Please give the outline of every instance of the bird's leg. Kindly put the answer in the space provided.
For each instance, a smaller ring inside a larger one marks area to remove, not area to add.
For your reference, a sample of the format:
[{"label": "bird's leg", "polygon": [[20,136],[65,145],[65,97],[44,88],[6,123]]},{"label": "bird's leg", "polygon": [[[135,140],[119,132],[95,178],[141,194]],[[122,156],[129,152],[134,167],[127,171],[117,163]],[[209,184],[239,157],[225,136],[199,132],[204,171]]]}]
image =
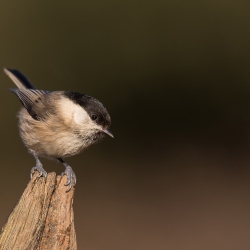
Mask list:
[{"label": "bird's leg", "polygon": [[65,175],[67,176],[67,184],[66,182],[65,186],[69,186],[68,190],[67,191],[67,192],[71,190],[72,186],[75,186],[76,182],[76,176],[72,169],[62,158],[58,158],[58,159],[65,167],[65,171],[61,174],[62,176]]},{"label": "bird's leg", "polygon": [[31,152],[34,157],[36,161],[36,166],[31,169],[31,179],[33,175],[36,170],[38,171],[40,175],[39,176],[39,177],[44,176],[45,180],[47,176],[47,173],[43,168],[42,164],[39,159],[37,155],[34,151],[31,151]]}]

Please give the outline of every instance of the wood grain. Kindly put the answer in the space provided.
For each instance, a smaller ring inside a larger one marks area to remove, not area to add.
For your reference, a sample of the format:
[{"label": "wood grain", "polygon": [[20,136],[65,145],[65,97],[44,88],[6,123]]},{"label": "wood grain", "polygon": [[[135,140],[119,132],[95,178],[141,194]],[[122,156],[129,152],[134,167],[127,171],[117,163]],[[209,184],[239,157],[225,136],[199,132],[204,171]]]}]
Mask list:
[{"label": "wood grain", "polygon": [[66,192],[68,187],[64,185],[67,180],[66,176],[58,176],[54,173],[49,173],[46,180],[43,177],[39,178],[37,172],[30,181],[17,204],[14,208],[0,234],[0,249],[3,250],[37,250],[60,250],[77,250],[76,237],[74,225],[73,202],[75,188],[73,188],[68,192]]}]

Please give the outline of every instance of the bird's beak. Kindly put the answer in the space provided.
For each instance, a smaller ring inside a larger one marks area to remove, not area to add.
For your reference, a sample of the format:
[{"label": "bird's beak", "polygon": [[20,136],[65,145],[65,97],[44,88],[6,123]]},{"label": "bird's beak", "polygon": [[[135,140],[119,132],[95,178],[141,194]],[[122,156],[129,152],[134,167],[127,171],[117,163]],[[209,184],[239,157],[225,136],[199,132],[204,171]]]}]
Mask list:
[{"label": "bird's beak", "polygon": [[111,128],[106,128],[108,129],[105,129],[102,131],[111,137],[114,138],[114,137],[110,129]]}]

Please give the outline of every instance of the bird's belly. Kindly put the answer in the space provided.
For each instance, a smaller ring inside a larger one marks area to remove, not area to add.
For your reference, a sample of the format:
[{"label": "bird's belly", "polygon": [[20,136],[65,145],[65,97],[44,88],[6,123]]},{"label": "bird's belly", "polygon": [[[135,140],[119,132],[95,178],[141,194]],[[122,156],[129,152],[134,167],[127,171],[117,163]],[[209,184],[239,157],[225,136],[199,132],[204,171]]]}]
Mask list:
[{"label": "bird's belly", "polygon": [[24,121],[20,121],[20,127],[19,125],[20,133],[21,137],[24,143],[29,150],[29,151],[33,151],[39,156],[55,158],[63,158],[72,156],[78,154],[88,146],[83,139],[76,135],[75,135],[69,131],[63,131],[59,129],[55,131],[51,130],[47,128],[43,132],[43,127],[39,127],[39,123],[37,123],[32,120],[26,120]]},{"label": "bird's belly", "polygon": [[72,137],[60,137],[56,136],[56,138],[51,138],[36,140],[28,146],[29,149],[34,151],[36,152],[38,156],[48,157],[55,158],[64,158],[69,157],[75,155],[79,153],[86,148],[86,147],[83,142],[77,138],[70,136]]}]

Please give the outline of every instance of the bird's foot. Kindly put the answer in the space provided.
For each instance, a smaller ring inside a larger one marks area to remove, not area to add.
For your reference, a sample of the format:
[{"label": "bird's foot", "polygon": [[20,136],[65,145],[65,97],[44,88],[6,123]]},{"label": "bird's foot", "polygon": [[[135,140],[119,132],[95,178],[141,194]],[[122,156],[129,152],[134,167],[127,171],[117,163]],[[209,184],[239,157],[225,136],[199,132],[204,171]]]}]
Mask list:
[{"label": "bird's foot", "polygon": [[42,164],[37,164],[36,166],[31,169],[31,178],[32,178],[35,171],[38,171],[39,173],[39,177],[43,177],[42,176],[46,179],[47,175],[47,172],[43,169]]},{"label": "bird's foot", "polygon": [[76,176],[72,169],[69,165],[67,165],[64,172],[61,174],[62,176],[65,175],[67,176],[67,182],[63,185],[68,186],[69,186],[69,187],[66,192],[69,192],[71,190],[72,186],[75,186],[76,184]]}]

